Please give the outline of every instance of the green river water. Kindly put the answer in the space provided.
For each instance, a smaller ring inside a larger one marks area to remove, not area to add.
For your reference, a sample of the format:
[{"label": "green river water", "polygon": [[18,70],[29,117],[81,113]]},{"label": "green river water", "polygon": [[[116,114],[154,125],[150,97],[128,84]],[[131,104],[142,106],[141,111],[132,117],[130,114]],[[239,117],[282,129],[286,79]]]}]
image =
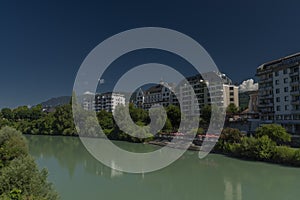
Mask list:
[{"label": "green river water", "polygon": [[[129,174],[113,170],[105,166],[93,158],[87,151],[81,143],[80,139],[75,137],[43,136],[26,136],[29,142],[30,151],[31,155],[35,158],[40,168],[47,168],[49,173],[49,178],[60,195],[62,200],[155,200],[255,200],[296,200],[300,199],[300,168],[296,168],[286,167],[258,162],[244,161],[230,158],[220,155],[211,154],[204,159],[200,160],[197,152],[188,151],[178,160],[169,166],[161,170],[155,172],[143,174]],[[114,142],[123,148],[138,152],[154,150],[161,147],[149,145],[139,144],[135,144],[124,142]]]}]

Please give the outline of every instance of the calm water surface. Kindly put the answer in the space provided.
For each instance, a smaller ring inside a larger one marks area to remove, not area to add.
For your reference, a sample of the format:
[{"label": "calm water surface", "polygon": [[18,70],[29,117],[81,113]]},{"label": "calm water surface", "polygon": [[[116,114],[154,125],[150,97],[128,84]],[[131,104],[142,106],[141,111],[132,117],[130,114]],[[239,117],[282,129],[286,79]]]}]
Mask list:
[{"label": "calm water surface", "polygon": [[[188,151],[177,161],[168,167],[152,173],[142,174],[128,174],[113,170],[103,165],[96,160],[89,154],[81,143],[79,138],[69,137],[37,136],[27,136],[31,155],[35,157],[38,163],[41,168],[47,168],[49,172],[49,180],[54,183],[55,188],[59,193],[62,200],[115,200],[119,199],[126,200],[193,200],[197,199],[210,200],[300,200],[300,168],[292,168],[256,162],[250,162],[229,158],[219,155],[210,155],[202,160],[198,159],[197,152]],[[137,144],[122,142],[115,142],[123,148],[138,152],[155,150],[159,147],[149,145]]]}]

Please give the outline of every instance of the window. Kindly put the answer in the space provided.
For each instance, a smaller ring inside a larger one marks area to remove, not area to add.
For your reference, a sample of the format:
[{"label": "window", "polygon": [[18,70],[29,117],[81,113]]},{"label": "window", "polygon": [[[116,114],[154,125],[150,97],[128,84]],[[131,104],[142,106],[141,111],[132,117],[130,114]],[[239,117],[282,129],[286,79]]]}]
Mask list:
[{"label": "window", "polygon": [[233,90],[235,88],[231,87],[230,86],[230,90]]},{"label": "window", "polygon": [[287,74],[288,73],[287,69],[284,69],[283,72],[283,74]]},{"label": "window", "polygon": [[289,97],[287,96],[284,97],[285,101],[289,101]]},{"label": "window", "polygon": [[282,110],[280,108],[280,106],[277,106],[276,110],[278,111]]},{"label": "window", "polygon": [[234,94],[234,92],[230,92],[230,96],[233,96]]},{"label": "window", "polygon": [[276,94],[280,93],[280,89],[278,87],[276,90]]},{"label": "window", "polygon": [[276,80],[275,83],[277,85],[279,85],[279,80]]},{"label": "window", "polygon": [[234,98],[230,98],[230,101],[233,102],[234,100]]},{"label": "window", "polygon": [[276,71],[275,74],[275,76],[279,76],[279,71]]},{"label": "window", "polygon": [[289,110],[289,106],[287,105],[285,105],[285,110],[288,111]]},{"label": "window", "polygon": [[276,100],[276,102],[280,102],[280,97],[277,97]]},{"label": "window", "polygon": [[288,92],[288,87],[285,87],[284,90],[284,92]]},{"label": "window", "polygon": [[288,78],[284,78],[284,83],[288,83]]}]

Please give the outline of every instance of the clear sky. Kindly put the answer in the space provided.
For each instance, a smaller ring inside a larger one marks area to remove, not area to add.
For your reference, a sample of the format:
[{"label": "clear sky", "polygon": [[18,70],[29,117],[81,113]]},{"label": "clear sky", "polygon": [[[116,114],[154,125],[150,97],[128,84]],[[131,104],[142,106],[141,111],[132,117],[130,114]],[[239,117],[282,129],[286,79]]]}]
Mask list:
[{"label": "clear sky", "polygon": [[71,95],[75,76],[83,60],[92,49],[102,41],[115,34],[125,30],[139,27],[152,26],[170,28],[186,34],[198,41],[208,52],[214,60],[221,71],[225,73],[235,82],[239,83],[246,79],[254,77],[257,66],[267,61],[298,52],[300,48],[300,1],[296,0],[292,1],[263,1],[259,0],[245,1],[217,1],[213,0],[201,1],[154,1],[80,1],[12,1],[0,1],[0,67],[1,71],[0,86],[0,107],[14,107],[20,105],[33,105],[50,98],[65,95]]}]

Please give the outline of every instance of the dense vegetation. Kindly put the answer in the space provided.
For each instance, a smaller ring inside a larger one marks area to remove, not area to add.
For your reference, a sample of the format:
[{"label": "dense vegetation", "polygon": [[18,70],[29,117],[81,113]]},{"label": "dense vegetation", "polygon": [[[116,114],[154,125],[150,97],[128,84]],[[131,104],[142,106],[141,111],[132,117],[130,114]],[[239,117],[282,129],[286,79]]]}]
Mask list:
[{"label": "dense vegetation", "polygon": [[291,140],[290,136],[282,126],[273,124],[268,125],[264,125],[258,128],[254,137],[247,137],[240,132],[240,131],[236,129],[228,128],[224,129],[215,148],[216,152],[224,153],[228,155],[240,158],[276,163],[295,166],[300,166],[300,149],[292,148],[283,144]]},{"label": "dense vegetation", "polygon": [[[76,136],[78,135],[75,129],[72,112],[72,106],[71,103],[56,107],[52,112],[44,112],[41,105],[30,108],[23,106],[13,109],[5,108],[1,110],[0,117],[0,128],[4,126],[10,126],[15,128],[25,134],[31,134],[35,135],[39,134],[46,135],[61,135]],[[142,142],[146,140],[131,136],[121,131],[114,121],[112,113],[104,111],[99,111],[97,115],[98,120],[104,132],[108,137],[110,139],[131,141],[134,142]],[[169,133],[177,130],[180,123],[180,118],[181,116],[179,107],[171,105],[166,108],[167,112],[168,118],[161,132]],[[130,104],[129,107],[131,118],[138,126],[144,126],[150,123],[149,112],[142,109],[137,108]],[[120,107],[117,112],[119,112],[116,116],[121,116],[124,108]],[[83,118],[88,125],[89,123],[88,117],[88,114]],[[86,111],[81,111],[84,115]],[[147,140],[151,139],[150,135]]]},{"label": "dense vegetation", "polygon": [[[279,125],[270,124],[262,126],[257,129],[254,137],[245,137],[239,130],[226,128],[221,135],[215,150],[217,152],[233,156],[242,158],[300,166],[300,150],[287,146],[291,139],[289,135],[284,128]],[[72,109],[71,104],[68,104],[56,107],[53,111],[49,112],[43,111],[40,105],[30,108],[23,106],[12,110],[7,108],[1,110],[0,117],[0,128],[4,126],[10,126],[15,128],[25,134],[62,135],[77,136],[73,120]],[[142,133],[134,129],[129,127],[131,135],[125,133],[116,125],[112,113],[101,111],[97,113],[98,121],[107,137],[113,140],[121,140],[133,142],[142,142],[152,140],[153,136],[147,131]],[[180,108],[172,105],[166,108],[167,119],[160,133],[166,134],[177,131],[179,127],[181,116]],[[149,112],[139,108],[137,108],[130,104],[129,109],[131,117],[135,124],[140,126],[144,126],[150,123]],[[200,124],[197,134],[204,134],[207,126],[210,120],[211,114],[211,110],[210,106],[205,106],[202,110]],[[89,133],[89,128],[93,126],[86,114],[84,110],[82,119],[86,119],[87,136],[98,136]],[[117,111],[116,116],[122,118],[125,124],[129,119],[124,116],[124,107],[120,107]],[[227,113],[231,114],[236,112],[237,108],[232,105],[227,108]],[[148,136],[141,138],[137,137],[141,134]],[[155,119],[159,124],[161,119]]]},{"label": "dense vegetation", "polygon": [[35,163],[33,158],[28,154],[28,147],[25,139],[20,132],[12,128],[8,127],[3,127],[0,131],[0,195],[0,199],[9,200],[54,200],[59,199],[57,195],[54,191],[51,184],[47,182],[47,171],[45,170],[40,171]]}]

